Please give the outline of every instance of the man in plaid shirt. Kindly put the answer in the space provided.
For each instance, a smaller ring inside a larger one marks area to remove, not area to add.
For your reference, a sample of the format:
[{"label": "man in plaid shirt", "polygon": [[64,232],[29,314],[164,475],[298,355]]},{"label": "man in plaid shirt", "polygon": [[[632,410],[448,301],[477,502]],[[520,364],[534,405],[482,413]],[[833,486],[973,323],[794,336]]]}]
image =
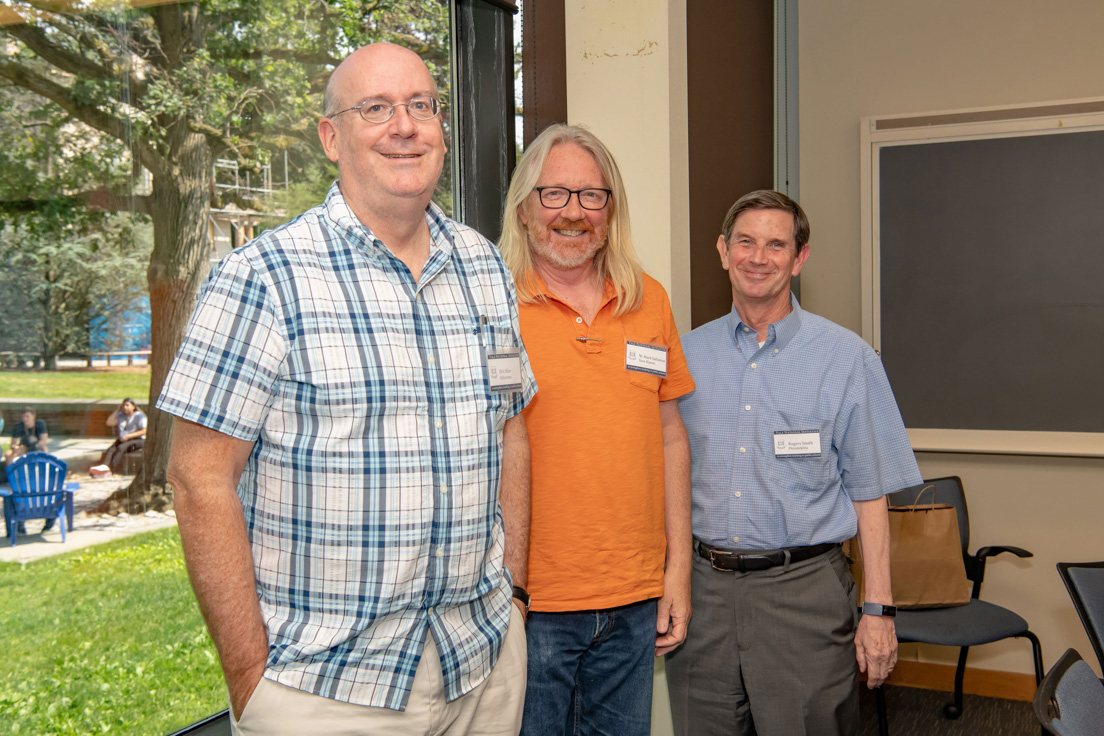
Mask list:
[{"label": "man in plaid shirt", "polygon": [[235,734],[458,733],[517,734],[525,688],[524,611],[529,504],[529,443],[520,412],[537,390],[519,334],[514,281],[492,244],[430,203],[446,153],[437,91],[427,68],[413,52],[377,43],[354,52],[335,70],[327,87],[318,135],[340,174],[323,203],[224,258],[206,282],[158,405],[176,416],[169,472],[189,574],[226,677]]}]

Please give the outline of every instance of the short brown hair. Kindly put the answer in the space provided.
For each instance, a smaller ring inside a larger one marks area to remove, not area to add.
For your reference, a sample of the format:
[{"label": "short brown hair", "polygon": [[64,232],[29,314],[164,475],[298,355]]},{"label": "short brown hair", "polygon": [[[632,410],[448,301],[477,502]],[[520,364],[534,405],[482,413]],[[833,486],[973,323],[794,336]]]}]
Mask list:
[{"label": "short brown hair", "polygon": [[756,190],[743,196],[730,208],[723,221],[722,232],[726,244],[730,238],[735,221],[741,213],[750,210],[778,210],[790,213],[793,218],[793,234],[796,245],[795,249],[798,254],[809,241],[811,230],[808,219],[800,205],[785,194],[771,190]]}]

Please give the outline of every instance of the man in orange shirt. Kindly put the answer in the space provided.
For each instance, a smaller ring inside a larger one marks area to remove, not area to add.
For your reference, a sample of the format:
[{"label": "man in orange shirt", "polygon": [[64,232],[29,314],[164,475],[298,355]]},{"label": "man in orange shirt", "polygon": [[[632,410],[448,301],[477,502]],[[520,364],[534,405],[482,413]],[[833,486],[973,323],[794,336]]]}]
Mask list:
[{"label": "man in orange shirt", "polygon": [[585,732],[648,736],[650,729],[653,658],[681,644],[690,615],[689,449],[676,398],[693,390],[667,296],[660,283],[643,273],[632,247],[624,186],[613,156],[593,134],[575,126],[553,125],[534,140],[519,163],[507,195],[500,249],[517,282],[522,337],[540,390],[523,413],[529,431],[532,467],[528,641],[528,680],[522,735],[558,734],[584,723]]}]

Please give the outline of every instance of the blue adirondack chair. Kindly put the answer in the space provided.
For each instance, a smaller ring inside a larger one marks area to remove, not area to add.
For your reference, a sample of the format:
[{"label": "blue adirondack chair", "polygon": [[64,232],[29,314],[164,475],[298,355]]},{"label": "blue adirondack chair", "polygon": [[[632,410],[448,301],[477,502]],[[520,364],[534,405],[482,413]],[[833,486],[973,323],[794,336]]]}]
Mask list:
[{"label": "blue adirondack chair", "polygon": [[36,451],[27,453],[10,462],[5,470],[12,494],[4,499],[4,515],[11,546],[15,546],[20,522],[32,519],[57,519],[62,533],[62,542],[66,541],[66,517],[67,502],[71,503],[72,491],[66,491],[65,479],[67,472],[67,464],[58,458],[45,452]]}]

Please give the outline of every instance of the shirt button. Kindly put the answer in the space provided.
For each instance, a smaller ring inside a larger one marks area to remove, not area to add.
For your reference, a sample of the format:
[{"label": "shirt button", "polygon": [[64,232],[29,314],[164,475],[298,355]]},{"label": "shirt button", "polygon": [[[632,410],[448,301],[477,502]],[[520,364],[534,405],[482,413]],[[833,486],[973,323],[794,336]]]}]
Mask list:
[{"label": "shirt button", "polygon": [[576,323],[580,325],[583,321],[581,317],[577,317],[576,319]]},{"label": "shirt button", "polygon": [[435,357],[431,355],[427,357],[427,362],[431,365],[435,363]]},{"label": "shirt button", "polygon": [[435,554],[437,558],[441,558],[445,555],[442,549],[438,548]]},{"label": "shirt button", "polygon": [[738,449],[741,454],[745,454],[746,452],[746,448],[742,447]]},{"label": "shirt button", "polygon": [[741,493],[740,491],[736,491],[735,493],[734,491],[734,496],[738,498],[741,497]]},{"label": "shirt button", "polygon": [[738,537],[733,537],[733,542],[734,542],[738,543],[740,540],[740,538]]},{"label": "shirt button", "polygon": [[746,333],[750,332],[750,330],[748,327],[744,327],[743,330]]},{"label": "shirt button", "polygon": [[427,614],[431,616],[435,614],[435,610],[432,606],[427,609]]},{"label": "shirt button", "polygon": [[753,363],[749,364],[752,369],[756,369],[757,368],[757,364],[753,362]]},{"label": "shirt button", "polygon": [[442,421],[438,420],[435,423],[435,427],[437,428],[441,428],[443,425]]},{"label": "shirt button", "polygon": [[446,494],[448,493],[448,489],[447,485],[442,485],[440,489],[441,494]]},{"label": "shirt button", "polygon": [[751,406],[749,405],[745,405],[745,407],[744,407],[746,411],[750,411],[751,410]]},{"label": "shirt button", "polygon": [[774,349],[773,352],[774,354],[778,354],[779,350],[778,349]]}]

